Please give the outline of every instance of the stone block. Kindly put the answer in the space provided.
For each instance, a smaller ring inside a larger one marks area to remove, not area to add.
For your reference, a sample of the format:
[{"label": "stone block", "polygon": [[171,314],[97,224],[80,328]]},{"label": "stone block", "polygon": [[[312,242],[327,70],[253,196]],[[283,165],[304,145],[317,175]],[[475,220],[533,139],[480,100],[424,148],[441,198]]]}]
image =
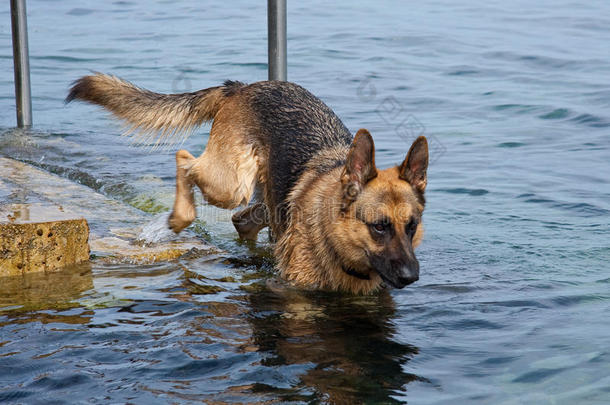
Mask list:
[{"label": "stone block", "polygon": [[59,206],[37,204],[9,204],[0,206],[0,276],[13,276],[33,272],[48,271],[89,260],[89,247],[88,243],[89,229],[86,219],[77,218],[63,211]]}]

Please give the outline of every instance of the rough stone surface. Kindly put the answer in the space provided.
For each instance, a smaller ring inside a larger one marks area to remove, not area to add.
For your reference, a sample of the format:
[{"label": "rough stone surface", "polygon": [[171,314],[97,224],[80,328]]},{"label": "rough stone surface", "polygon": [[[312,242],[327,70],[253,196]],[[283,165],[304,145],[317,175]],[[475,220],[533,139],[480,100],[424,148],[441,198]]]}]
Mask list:
[{"label": "rough stone surface", "polygon": [[6,276],[19,275],[32,272],[53,270],[69,265],[89,260],[89,249],[88,242],[89,228],[85,219],[72,217],[54,206],[37,204],[12,204],[0,206],[0,276]]}]

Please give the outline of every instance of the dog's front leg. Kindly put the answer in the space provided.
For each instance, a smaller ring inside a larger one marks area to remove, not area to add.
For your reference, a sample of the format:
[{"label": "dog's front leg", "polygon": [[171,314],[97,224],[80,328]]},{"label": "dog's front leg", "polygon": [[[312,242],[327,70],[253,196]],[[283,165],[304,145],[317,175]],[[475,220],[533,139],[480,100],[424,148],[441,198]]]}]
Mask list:
[{"label": "dog's front leg", "polygon": [[188,169],[194,158],[187,150],[179,150],[176,154],[176,195],[173,210],[169,218],[169,227],[176,233],[178,233],[191,224],[196,217],[196,212],[193,188],[194,182],[188,177]]},{"label": "dog's front leg", "polygon": [[234,214],[232,217],[232,221],[241,239],[255,241],[260,230],[269,225],[269,217],[267,208],[264,203],[256,203],[251,206]]}]

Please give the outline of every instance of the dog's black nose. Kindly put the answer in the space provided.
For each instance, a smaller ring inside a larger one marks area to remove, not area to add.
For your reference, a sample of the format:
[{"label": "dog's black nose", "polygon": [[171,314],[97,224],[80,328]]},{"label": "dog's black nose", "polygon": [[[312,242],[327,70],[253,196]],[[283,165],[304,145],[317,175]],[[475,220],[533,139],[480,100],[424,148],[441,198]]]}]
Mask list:
[{"label": "dog's black nose", "polygon": [[411,284],[419,280],[419,275],[402,275],[398,277],[398,279],[399,283],[404,286]]},{"label": "dog's black nose", "polygon": [[411,259],[401,263],[396,279],[401,288],[405,286],[413,283],[419,280],[419,262],[413,256]]}]

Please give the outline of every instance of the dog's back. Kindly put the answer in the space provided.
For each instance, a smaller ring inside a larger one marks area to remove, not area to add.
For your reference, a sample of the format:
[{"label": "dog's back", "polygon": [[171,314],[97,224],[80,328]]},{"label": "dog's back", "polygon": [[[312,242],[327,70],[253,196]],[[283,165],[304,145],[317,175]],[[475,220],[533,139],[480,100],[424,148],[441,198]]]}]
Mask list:
[{"label": "dog's back", "polygon": [[[268,147],[267,179],[273,200],[270,205],[280,207],[284,204],[289,193],[311,160],[323,150],[340,147],[349,148],[352,138],[350,132],[332,110],[319,99],[300,86],[289,82],[272,81],[255,83],[243,89],[260,126],[262,142]],[[328,162],[326,168],[319,167],[318,170],[329,170],[345,162],[344,161]],[[286,218],[277,218],[282,222]]]}]

